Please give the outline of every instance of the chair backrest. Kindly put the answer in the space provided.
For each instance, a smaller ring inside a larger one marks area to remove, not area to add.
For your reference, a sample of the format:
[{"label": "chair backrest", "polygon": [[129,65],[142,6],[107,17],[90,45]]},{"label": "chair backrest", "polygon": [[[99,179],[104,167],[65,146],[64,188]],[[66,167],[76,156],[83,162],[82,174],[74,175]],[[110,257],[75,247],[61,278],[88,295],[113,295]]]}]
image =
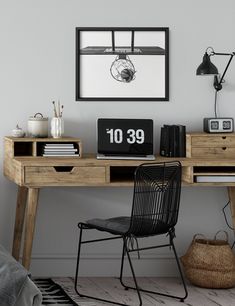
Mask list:
[{"label": "chair backrest", "polygon": [[147,236],[166,233],[177,224],[181,190],[181,166],[180,162],[176,161],[175,162],[155,163],[141,164],[136,170],[135,175],[133,200],[130,227],[128,234],[132,234],[136,236]]}]

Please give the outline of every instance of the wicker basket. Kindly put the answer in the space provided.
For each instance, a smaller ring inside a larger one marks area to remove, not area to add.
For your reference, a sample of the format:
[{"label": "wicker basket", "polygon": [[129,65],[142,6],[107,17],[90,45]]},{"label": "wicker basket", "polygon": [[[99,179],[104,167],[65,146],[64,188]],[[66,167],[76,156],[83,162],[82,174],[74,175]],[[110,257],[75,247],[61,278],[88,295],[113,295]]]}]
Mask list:
[{"label": "wicker basket", "polygon": [[[227,232],[219,231],[212,240],[204,238],[206,237],[200,234],[197,234],[194,236],[191,244],[185,255],[181,257],[181,261],[183,265],[186,276],[191,283],[198,286],[206,288],[231,288],[235,286],[235,256],[228,242],[228,236]],[[226,240],[218,240],[217,236],[219,232],[224,232],[226,236]],[[198,236],[202,236],[202,238],[197,238]]]}]

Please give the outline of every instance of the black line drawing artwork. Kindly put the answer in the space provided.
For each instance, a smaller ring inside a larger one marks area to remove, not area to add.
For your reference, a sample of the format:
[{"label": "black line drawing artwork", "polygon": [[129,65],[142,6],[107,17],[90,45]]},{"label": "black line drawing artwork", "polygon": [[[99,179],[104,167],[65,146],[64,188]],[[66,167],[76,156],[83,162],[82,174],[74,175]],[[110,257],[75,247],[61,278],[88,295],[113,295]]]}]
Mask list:
[{"label": "black line drawing artwork", "polygon": [[79,101],[144,101],[169,101],[169,28],[76,28],[76,100]]},{"label": "black line drawing artwork", "polygon": [[136,71],[134,65],[130,59],[128,55],[123,54],[119,54],[115,59],[111,66],[110,71],[111,74],[114,79],[121,82],[125,82],[128,83],[134,80],[136,76],[135,75]]}]

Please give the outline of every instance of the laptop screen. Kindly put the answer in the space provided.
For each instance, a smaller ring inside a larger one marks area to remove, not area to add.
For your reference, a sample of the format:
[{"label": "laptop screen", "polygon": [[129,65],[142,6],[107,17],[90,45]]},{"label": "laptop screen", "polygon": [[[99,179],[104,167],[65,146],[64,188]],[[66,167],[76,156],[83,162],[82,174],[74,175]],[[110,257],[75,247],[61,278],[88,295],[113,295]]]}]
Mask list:
[{"label": "laptop screen", "polygon": [[121,155],[119,156],[132,155],[148,155],[153,154],[153,119],[122,119],[104,118],[100,118],[97,122],[98,153],[108,155]]}]

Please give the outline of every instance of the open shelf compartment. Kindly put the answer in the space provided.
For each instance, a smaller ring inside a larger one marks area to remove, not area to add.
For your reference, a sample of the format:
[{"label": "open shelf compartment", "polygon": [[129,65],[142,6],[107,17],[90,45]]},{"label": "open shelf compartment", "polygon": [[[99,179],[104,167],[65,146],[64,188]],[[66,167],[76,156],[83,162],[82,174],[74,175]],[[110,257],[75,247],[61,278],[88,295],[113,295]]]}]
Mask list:
[{"label": "open shelf compartment", "polygon": [[136,166],[110,166],[110,183],[114,183],[133,182],[134,178],[134,174],[136,169]]},{"label": "open shelf compartment", "polygon": [[197,183],[235,183],[235,166],[196,166],[198,167],[194,167],[194,182]]}]

